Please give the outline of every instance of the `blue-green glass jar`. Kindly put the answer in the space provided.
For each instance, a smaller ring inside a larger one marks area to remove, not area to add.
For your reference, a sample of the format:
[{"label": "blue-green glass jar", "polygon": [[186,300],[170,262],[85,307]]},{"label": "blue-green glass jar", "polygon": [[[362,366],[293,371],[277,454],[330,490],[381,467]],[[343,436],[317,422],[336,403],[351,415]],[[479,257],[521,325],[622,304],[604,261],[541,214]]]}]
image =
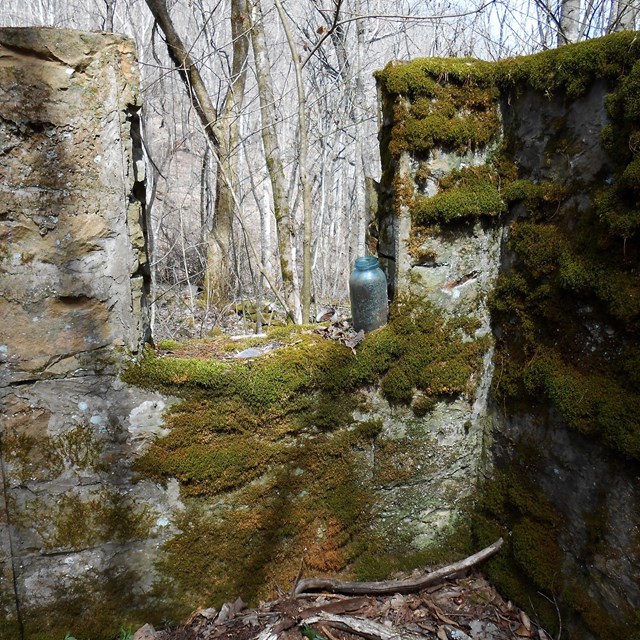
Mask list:
[{"label": "blue-green glass jar", "polygon": [[378,263],[376,256],[356,257],[354,271],[350,274],[349,285],[353,326],[356,331],[362,330],[369,332],[386,324],[388,317],[387,280],[384,273]]}]

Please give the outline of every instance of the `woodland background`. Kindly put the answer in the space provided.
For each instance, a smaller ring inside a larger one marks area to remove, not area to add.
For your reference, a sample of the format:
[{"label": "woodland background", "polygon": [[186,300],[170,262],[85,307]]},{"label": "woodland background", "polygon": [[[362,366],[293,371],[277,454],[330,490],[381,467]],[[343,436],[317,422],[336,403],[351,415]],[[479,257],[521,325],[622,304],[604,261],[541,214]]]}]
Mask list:
[{"label": "woodland background", "polygon": [[471,57],[491,60],[534,52],[572,42],[637,27],[640,0],[210,0],[4,0],[0,6],[0,26],[46,26],[125,33],[136,41],[139,54],[142,102],[141,123],[147,162],[147,192],[156,336],[160,337],[203,336],[228,325],[228,318],[241,316],[242,329],[260,330],[276,311],[298,322],[311,320],[325,309],[346,304],[347,282],[354,258],[370,251],[376,234],[372,219],[380,167],[377,134],[379,118],[373,72],[391,61],[425,57]]}]

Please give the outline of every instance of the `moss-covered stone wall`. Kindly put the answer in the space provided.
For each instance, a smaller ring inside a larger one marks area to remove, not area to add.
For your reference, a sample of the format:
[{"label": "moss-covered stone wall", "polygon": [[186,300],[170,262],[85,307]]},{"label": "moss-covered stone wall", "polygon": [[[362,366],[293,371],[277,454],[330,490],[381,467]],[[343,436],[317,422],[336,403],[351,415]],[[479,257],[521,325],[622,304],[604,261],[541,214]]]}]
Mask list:
[{"label": "moss-covered stone wall", "polygon": [[[369,335],[354,349],[325,336],[323,327],[274,328],[266,337],[236,342],[221,337],[186,343],[164,343],[125,373],[126,382],[182,397],[167,415],[168,436],[158,439],[136,463],[137,473],[161,482],[177,479],[186,509],[174,523],[180,532],[163,546],[160,567],[175,588],[185,614],[195,606],[217,606],[239,595],[252,602],[292,584],[303,560],[305,575],[345,575],[380,579],[399,567],[409,568],[437,558],[439,554],[466,553],[462,539],[453,539],[456,521],[475,478],[481,439],[469,420],[487,339],[476,335],[478,322],[468,317],[448,318],[426,300],[401,298],[395,302],[388,325]],[[234,357],[250,347],[255,351],[249,360]]]},{"label": "moss-covered stone wall", "polygon": [[[489,284],[488,308],[496,344],[489,413],[494,419],[492,452],[496,470],[479,505],[474,527],[479,541],[489,542],[500,532],[509,542],[507,551],[489,565],[491,575],[507,595],[541,618],[551,631],[568,630],[573,638],[629,637],[639,628],[640,590],[637,580],[640,552],[638,543],[640,408],[637,380],[640,297],[639,251],[640,205],[636,168],[640,151],[639,41],[637,33],[623,33],[524,58],[510,59],[491,64],[472,60],[422,60],[390,65],[378,74],[385,120],[381,134],[383,158],[381,244],[395,288],[414,287],[449,306],[448,281],[463,289],[493,267],[500,272]],[[499,247],[488,264],[476,250],[480,238],[499,236]],[[476,262],[456,270],[470,253]]]},{"label": "moss-covered stone wall", "polygon": [[0,339],[0,639],[63,639],[67,633],[77,638],[114,638],[121,627],[133,626],[159,614],[162,590],[153,567],[154,551],[170,532],[168,516],[180,505],[178,497],[153,482],[134,479],[130,464],[148,437],[162,430],[162,414],[168,399],[126,386],[118,377],[119,370],[140,352],[149,335],[148,301],[149,277],[144,234],[144,171],[138,121],[139,101],[136,53],[132,42],[122,36],[49,29],[5,29],[0,29]]},{"label": "moss-covered stone wall", "polygon": [[[120,628],[179,621],[197,607],[217,606],[239,596],[251,602],[291,586],[303,560],[305,573],[382,579],[392,571],[467,554],[470,529],[459,522],[483,465],[483,429],[492,341],[488,335],[485,294],[471,297],[478,302],[441,309],[409,287],[396,295],[389,324],[352,348],[309,327],[271,331],[266,339],[236,342],[220,338],[142,351],[149,331],[146,302],[148,282],[143,223],[143,170],[137,126],[138,95],[132,42],[112,34],[89,34],[47,29],[0,29],[0,80],[12,90],[0,96],[0,163],[11,180],[0,187],[0,310],[10,321],[0,344],[0,477],[0,640],[58,638],[113,639]],[[494,236],[479,241],[477,251],[496,245]],[[253,358],[233,357],[246,348],[254,348]],[[451,300],[459,299],[460,283],[451,286]]]},{"label": "moss-covered stone wall", "polygon": [[[261,342],[232,343],[221,339],[161,346],[138,362],[130,359],[148,337],[140,149],[136,141],[136,78],[132,45],[120,36],[40,30],[0,30],[0,73],[15,92],[0,99],[0,157],[13,181],[0,188],[0,309],[9,320],[0,345],[0,397],[4,414],[0,434],[0,638],[113,637],[122,626],[171,620],[237,596],[252,600],[289,586],[304,560],[305,573],[381,578],[393,571],[465,554],[501,535],[509,542],[487,569],[500,588],[555,633],[561,625],[574,638],[632,637],[637,628],[639,544],[638,248],[639,48],[636,34],[621,34],[539,55],[492,64],[471,60],[427,60],[391,65],[378,74],[383,110],[379,251],[396,297],[389,324],[352,349],[310,327],[273,331]],[[260,354],[244,360],[232,355],[251,346]]]}]

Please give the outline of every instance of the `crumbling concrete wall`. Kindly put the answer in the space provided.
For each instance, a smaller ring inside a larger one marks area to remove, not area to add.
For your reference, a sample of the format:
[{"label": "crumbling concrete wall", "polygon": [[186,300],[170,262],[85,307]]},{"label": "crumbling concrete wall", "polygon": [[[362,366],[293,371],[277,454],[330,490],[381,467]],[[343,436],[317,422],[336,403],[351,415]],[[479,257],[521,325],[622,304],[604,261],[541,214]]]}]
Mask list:
[{"label": "crumbling concrete wall", "polygon": [[0,29],[0,399],[2,411],[0,430],[0,638],[53,637],[94,629],[92,637],[113,636],[124,619],[143,619],[152,599],[146,596],[154,580],[153,553],[168,529],[166,515],[177,503],[177,496],[148,482],[135,482],[130,464],[147,437],[162,429],[161,414],[168,400],[130,388],[118,379],[118,371],[141,351],[149,336],[149,268],[145,249],[144,172],[138,122],[139,101],[137,63],[133,43],[121,36],[46,29]]}]

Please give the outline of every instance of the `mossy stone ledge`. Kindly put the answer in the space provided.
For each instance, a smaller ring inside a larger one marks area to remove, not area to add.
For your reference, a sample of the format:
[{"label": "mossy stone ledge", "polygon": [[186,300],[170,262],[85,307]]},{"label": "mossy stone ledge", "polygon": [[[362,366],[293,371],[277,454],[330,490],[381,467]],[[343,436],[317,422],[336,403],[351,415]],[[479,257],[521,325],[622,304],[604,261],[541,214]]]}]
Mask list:
[{"label": "mossy stone ledge", "polygon": [[[474,336],[477,326],[471,318],[447,319],[431,304],[422,300],[399,299],[394,303],[389,324],[370,334],[354,351],[307,328],[279,329],[264,340],[276,342],[279,347],[251,361],[207,358],[207,352],[225,353],[224,338],[171,346],[171,355],[150,351],[122,376],[127,382],[183,398],[165,416],[170,435],[157,440],[135,464],[138,474],[161,482],[176,477],[187,509],[176,526],[182,532],[165,545],[161,567],[184,596],[184,605],[217,604],[237,595],[253,600],[294,579],[303,554],[309,572],[379,577],[395,567],[424,561],[426,551],[415,547],[409,530],[391,535],[378,494],[402,481],[419,483],[427,468],[426,449],[418,444],[431,438],[422,425],[436,405],[474,395],[474,373],[486,348],[485,339]],[[389,408],[386,419],[378,415],[370,404],[372,396]],[[393,433],[395,420],[404,425],[399,433]],[[409,409],[415,397],[418,407],[414,413]],[[208,568],[205,577],[201,570],[204,561]],[[394,411],[406,416],[392,419]],[[434,558],[434,543],[427,546]],[[233,343],[238,351],[247,345]]]}]

